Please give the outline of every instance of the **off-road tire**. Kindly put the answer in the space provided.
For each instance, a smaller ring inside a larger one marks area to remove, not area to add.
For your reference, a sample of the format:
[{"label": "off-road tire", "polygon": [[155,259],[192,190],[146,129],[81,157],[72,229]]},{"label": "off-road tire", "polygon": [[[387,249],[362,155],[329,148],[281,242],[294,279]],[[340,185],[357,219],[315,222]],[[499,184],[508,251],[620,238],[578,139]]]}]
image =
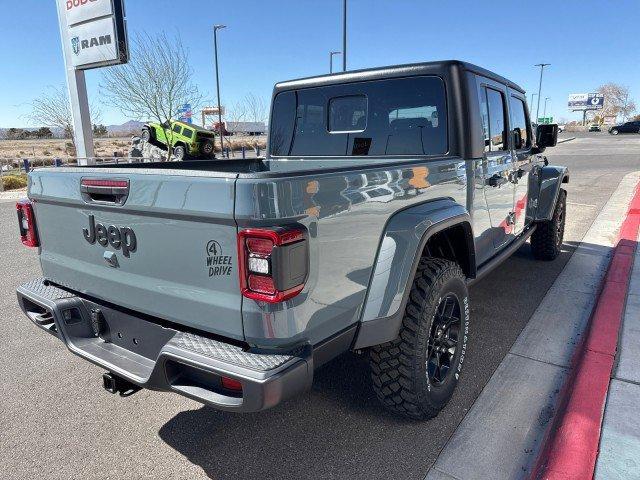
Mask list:
[{"label": "off-road tire", "polygon": [[[423,257],[420,261],[414,278],[399,334],[395,340],[373,347],[369,351],[369,356],[373,389],[383,405],[393,412],[414,419],[426,419],[435,417],[450,399],[457,384],[465,357],[469,333],[469,304],[465,275],[457,263],[445,259]],[[427,369],[427,363],[430,358],[429,345],[433,345],[433,335],[438,324],[436,314],[443,299],[447,299],[453,295],[459,303],[459,316],[457,342],[448,370],[442,382],[438,384],[432,381]]]},{"label": "off-road tire", "polygon": [[213,156],[215,151],[215,148],[213,142],[209,140],[207,140],[203,142],[201,149],[201,150],[205,157],[209,158]]},{"label": "off-road tire", "polygon": [[185,160],[187,156],[186,149],[183,145],[178,145],[174,147],[173,152],[173,156],[176,161],[181,161]]},{"label": "off-road tire", "polygon": [[537,227],[531,237],[531,247],[533,255],[535,259],[549,261],[553,260],[560,254],[564,236],[566,212],[566,191],[561,188],[554,210],[553,216],[550,220],[537,223]]},{"label": "off-road tire", "polygon": [[152,136],[151,132],[148,128],[144,128],[142,131],[141,136],[142,141],[143,141],[146,143],[150,143],[152,140]]}]

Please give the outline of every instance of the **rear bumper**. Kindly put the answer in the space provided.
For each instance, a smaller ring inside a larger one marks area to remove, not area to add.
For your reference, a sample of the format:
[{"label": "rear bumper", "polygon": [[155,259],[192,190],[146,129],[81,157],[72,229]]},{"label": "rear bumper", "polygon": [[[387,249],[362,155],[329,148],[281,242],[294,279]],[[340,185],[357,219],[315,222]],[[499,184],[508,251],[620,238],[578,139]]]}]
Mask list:
[{"label": "rear bumper", "polygon": [[[95,302],[38,279],[20,286],[17,290],[18,301],[23,311],[34,324],[63,341],[71,352],[141,387],[161,391],[172,391],[219,409],[242,412],[254,412],[269,408],[309,388],[313,379],[313,363],[310,346],[286,354],[258,353],[244,351],[242,347],[164,325],[120,309]],[[221,377],[228,377],[239,381],[243,387],[241,393],[222,388]]]}]

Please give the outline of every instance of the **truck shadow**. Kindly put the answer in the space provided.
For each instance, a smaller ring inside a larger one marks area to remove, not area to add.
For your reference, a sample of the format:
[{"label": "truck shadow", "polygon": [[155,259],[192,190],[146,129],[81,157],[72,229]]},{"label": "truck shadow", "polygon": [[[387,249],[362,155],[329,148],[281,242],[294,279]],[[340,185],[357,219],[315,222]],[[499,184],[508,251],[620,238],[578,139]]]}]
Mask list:
[{"label": "truck shadow", "polygon": [[475,321],[475,338],[469,349],[467,367],[451,402],[435,419],[425,422],[412,422],[389,414],[380,406],[369,382],[369,369],[365,355],[345,354],[316,371],[312,390],[269,411],[253,414],[236,414],[218,411],[208,407],[181,412],[160,428],[159,435],[163,441],[197,465],[212,479],[238,478],[248,479],[289,478],[418,478],[425,474],[490,377],[506,354],[545,294],[570,257],[576,245],[568,242],[559,258],[552,262],[537,262],[532,259],[529,244],[525,245],[510,259],[471,289],[472,317]]}]

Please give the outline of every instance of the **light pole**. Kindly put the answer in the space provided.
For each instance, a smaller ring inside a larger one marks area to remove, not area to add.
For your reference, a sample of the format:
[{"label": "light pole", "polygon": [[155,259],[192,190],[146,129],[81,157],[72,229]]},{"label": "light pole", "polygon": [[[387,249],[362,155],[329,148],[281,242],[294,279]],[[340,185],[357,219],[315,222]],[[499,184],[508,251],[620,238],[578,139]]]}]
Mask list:
[{"label": "light pole", "polygon": [[540,78],[539,83],[538,98],[537,102],[536,119],[536,123],[537,123],[539,116],[540,97],[541,91],[542,80],[543,72],[545,66],[550,66],[550,64],[548,63],[542,63],[534,65],[540,67]]},{"label": "light pole", "polygon": [[347,0],[343,0],[343,51],[342,49],[343,55],[343,71],[346,71],[347,67]]},{"label": "light pole", "polygon": [[[530,108],[530,113],[529,111],[530,117],[532,114],[533,103],[534,97],[535,97],[539,94],[535,93],[532,93],[531,95]],[[537,118],[535,122],[536,124],[537,122]]]},{"label": "light pole", "polygon": [[219,25],[214,25],[214,43],[215,65],[216,78],[217,100],[218,111],[219,127],[220,142],[221,150],[221,157],[225,156],[224,155],[223,132],[224,127],[222,123],[221,110],[220,86],[219,79],[218,55],[217,44],[217,31],[226,28],[226,26],[218,24]]},{"label": "light pole", "polygon": [[341,54],[341,52],[339,51],[331,51],[330,53],[329,51],[330,57],[330,73],[333,73],[333,56],[336,55]]},{"label": "light pole", "polygon": [[543,114],[543,118],[546,118],[546,114],[547,102],[550,98],[549,97],[545,97],[544,107]]}]

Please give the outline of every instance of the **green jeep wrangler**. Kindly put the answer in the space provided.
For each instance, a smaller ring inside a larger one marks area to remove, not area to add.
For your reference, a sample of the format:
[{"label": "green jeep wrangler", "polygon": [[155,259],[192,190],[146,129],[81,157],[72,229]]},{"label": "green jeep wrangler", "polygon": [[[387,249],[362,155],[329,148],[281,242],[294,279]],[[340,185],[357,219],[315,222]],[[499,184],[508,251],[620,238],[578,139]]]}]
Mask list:
[{"label": "green jeep wrangler", "polygon": [[189,158],[210,158],[214,156],[214,143],[215,133],[198,126],[178,121],[172,121],[161,123],[147,123],[142,129],[142,139],[147,142],[166,148],[170,145],[173,150],[173,154],[176,160],[183,160]]}]

